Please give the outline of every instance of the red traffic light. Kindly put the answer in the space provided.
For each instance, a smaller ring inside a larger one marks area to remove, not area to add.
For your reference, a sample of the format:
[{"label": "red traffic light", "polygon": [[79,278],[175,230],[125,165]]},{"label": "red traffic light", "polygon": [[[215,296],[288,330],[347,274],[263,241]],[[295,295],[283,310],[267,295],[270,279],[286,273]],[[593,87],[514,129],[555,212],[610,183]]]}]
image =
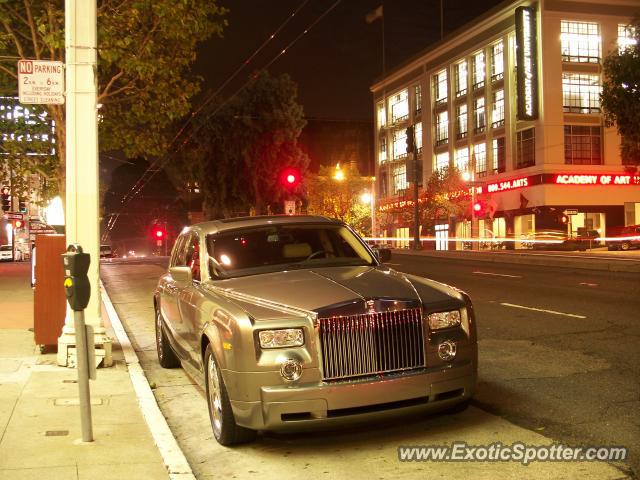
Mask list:
[{"label": "red traffic light", "polygon": [[161,240],[165,238],[166,234],[166,232],[162,227],[156,226],[153,231],[153,235],[156,239]]},{"label": "red traffic light", "polygon": [[281,181],[284,186],[288,188],[292,188],[297,186],[300,182],[300,174],[296,169],[292,168],[287,168],[282,172],[281,177]]},{"label": "red traffic light", "polygon": [[567,224],[569,219],[567,215],[563,214],[562,216],[561,214],[560,220],[562,224]]},{"label": "red traffic light", "polygon": [[483,208],[481,203],[479,202],[475,202],[473,206],[473,210],[477,213],[479,213],[482,209]]}]

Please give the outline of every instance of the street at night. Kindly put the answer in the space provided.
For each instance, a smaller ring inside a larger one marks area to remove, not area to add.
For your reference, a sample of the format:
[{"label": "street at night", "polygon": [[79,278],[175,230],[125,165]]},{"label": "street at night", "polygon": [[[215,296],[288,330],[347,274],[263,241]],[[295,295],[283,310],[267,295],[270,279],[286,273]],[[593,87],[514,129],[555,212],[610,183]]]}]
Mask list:
[{"label": "street at night", "polygon": [[[640,449],[637,419],[639,354],[636,346],[640,327],[637,322],[640,274],[449,259],[444,256],[423,256],[402,252],[394,255],[389,266],[404,272],[426,276],[466,290],[474,299],[479,332],[479,387],[471,406],[465,413],[406,418],[378,425],[368,425],[335,431],[292,434],[266,434],[254,444],[232,451],[223,450],[211,438],[204,394],[182,370],[164,370],[158,367],[154,338],[151,294],[164,267],[162,259],[104,263],[101,269],[106,288],[134,344],[164,415],[199,478],[208,478],[215,471],[239,477],[254,472],[268,478],[281,476],[283,465],[290,465],[291,471],[340,477],[345,468],[354,468],[353,478],[388,478],[393,475],[419,479],[428,472],[455,471],[454,476],[463,476],[469,467],[481,478],[505,478],[513,476],[583,478],[621,478],[637,467]],[[629,448],[629,462],[618,465],[619,470],[600,470],[602,465],[541,463],[525,467],[507,463],[490,466],[473,464],[398,464],[396,449],[399,445],[439,444],[457,441],[479,444],[525,442],[576,445],[623,445]]]}]

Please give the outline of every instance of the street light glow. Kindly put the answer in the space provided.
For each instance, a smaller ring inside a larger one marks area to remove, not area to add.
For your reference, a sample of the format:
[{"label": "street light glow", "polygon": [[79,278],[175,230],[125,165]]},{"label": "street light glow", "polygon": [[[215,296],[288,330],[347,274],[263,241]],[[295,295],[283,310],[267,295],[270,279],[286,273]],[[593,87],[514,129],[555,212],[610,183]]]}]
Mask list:
[{"label": "street light glow", "polygon": [[363,204],[367,204],[371,203],[372,196],[371,195],[369,192],[364,192],[360,197],[360,199]]},{"label": "street light glow", "polygon": [[340,167],[340,165],[338,162],[336,165],[336,171],[334,175],[334,179],[338,181],[340,181],[344,180],[345,177],[343,172]]},{"label": "street light glow", "polygon": [[462,177],[463,181],[467,182],[471,180],[471,173],[467,171],[465,171],[462,173]]}]

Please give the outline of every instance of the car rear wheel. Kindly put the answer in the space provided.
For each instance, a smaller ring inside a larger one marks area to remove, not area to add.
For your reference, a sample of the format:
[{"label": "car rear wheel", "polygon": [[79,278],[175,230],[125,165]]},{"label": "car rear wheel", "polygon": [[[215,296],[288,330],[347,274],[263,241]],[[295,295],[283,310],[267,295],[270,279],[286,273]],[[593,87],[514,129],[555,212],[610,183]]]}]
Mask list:
[{"label": "car rear wheel", "polygon": [[155,323],[157,352],[160,365],[164,368],[177,368],[180,364],[179,360],[171,348],[164,330],[160,309],[156,307],[156,319]]},{"label": "car rear wheel", "polygon": [[624,251],[628,251],[630,248],[630,243],[625,241],[626,242],[622,242],[620,246],[620,249]]},{"label": "car rear wheel", "polygon": [[214,435],[219,444],[227,446],[248,442],[255,438],[256,432],[239,426],[235,423],[235,419],[224,383],[216,362],[210,345],[207,345],[205,356],[205,380],[207,401],[211,424]]}]

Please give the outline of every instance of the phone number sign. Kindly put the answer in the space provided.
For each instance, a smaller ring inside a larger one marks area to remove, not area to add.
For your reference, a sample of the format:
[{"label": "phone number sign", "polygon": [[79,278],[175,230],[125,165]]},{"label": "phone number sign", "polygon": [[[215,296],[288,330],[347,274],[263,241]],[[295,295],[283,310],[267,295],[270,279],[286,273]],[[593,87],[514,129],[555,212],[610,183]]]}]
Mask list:
[{"label": "phone number sign", "polygon": [[19,102],[23,104],[64,104],[64,62],[54,61],[28,60],[18,60]]}]

